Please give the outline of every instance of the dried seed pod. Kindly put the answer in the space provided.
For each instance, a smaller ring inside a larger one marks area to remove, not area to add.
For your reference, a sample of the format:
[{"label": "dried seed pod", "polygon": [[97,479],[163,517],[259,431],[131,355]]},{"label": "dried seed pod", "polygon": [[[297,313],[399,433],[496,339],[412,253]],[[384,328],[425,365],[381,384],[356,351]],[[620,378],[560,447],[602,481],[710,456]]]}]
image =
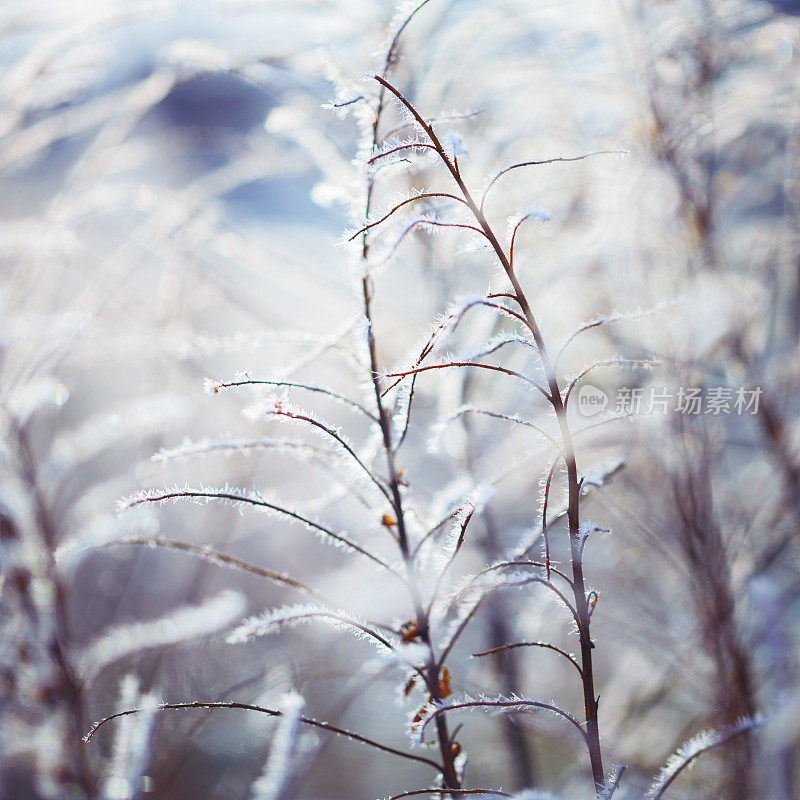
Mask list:
[{"label": "dried seed pod", "polygon": [[450,683],[450,674],[448,668],[443,666],[439,680],[439,692],[442,699],[446,698],[452,694]]},{"label": "dried seed pod", "polygon": [[412,621],[404,623],[401,627],[402,641],[406,643],[414,641],[420,637],[421,633],[416,622]]},{"label": "dried seed pod", "polygon": [[427,713],[430,699],[430,697],[418,710],[412,720],[413,724],[419,723]]}]

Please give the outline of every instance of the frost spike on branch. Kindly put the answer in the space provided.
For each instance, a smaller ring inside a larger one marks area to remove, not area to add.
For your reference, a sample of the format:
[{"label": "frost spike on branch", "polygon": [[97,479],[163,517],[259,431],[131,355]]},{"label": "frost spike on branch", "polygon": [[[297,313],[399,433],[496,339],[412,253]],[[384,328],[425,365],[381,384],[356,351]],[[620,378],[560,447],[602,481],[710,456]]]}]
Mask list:
[{"label": "frost spike on branch", "polygon": [[[595,474],[587,472],[583,474],[580,480],[581,496],[585,497],[595,489],[603,486],[622,470],[628,463],[628,458],[621,458],[616,460],[610,465],[599,471],[595,470]],[[547,530],[567,514],[567,506],[562,506],[548,522]],[[519,560],[525,558],[534,544],[529,544],[518,550],[514,558]],[[512,563],[527,563],[523,561],[516,561]]]},{"label": "frost spike on branch", "polygon": [[[401,36],[415,16],[427,5],[430,0],[423,0],[409,11],[399,11],[392,21],[391,28],[394,28],[394,32],[389,34],[388,42],[386,47],[382,70],[382,76],[386,77],[394,65]],[[380,119],[384,101],[384,94],[382,90],[379,99],[379,104],[375,116],[376,120]]]},{"label": "frost spike on branch", "polygon": [[554,474],[565,454],[562,448],[556,455],[553,461],[542,486],[542,502],[541,525],[542,534],[545,546],[545,561],[547,565],[547,577],[550,578],[551,562],[549,536],[549,529],[547,517],[550,490]]},{"label": "frost spike on branch", "polygon": [[551,218],[544,212],[534,211],[530,211],[517,220],[515,223],[511,234],[509,248],[509,263],[512,269],[514,265],[514,259],[516,239],[519,230],[525,221],[532,218],[540,218],[546,221]]},{"label": "frost spike on branch", "polygon": [[[397,453],[399,449],[405,441],[410,425],[413,400],[415,396],[416,377],[418,376],[414,375],[406,392],[399,391],[395,401],[393,413],[393,417],[395,424],[396,441],[393,447],[394,452]],[[399,424],[402,418],[402,425]]]},{"label": "frost spike on branch", "polygon": [[[349,469],[346,477],[338,467],[342,463],[350,464],[340,447],[316,445],[303,440],[262,437],[264,438],[233,438],[186,440],[180,445],[162,450],[151,456],[151,461],[163,462],[221,453],[225,454],[240,453],[261,449],[274,451],[283,454],[291,454],[300,460],[309,462],[329,475],[339,487],[328,495],[311,500],[304,501],[296,507],[301,511],[320,508],[331,502],[331,498],[339,499],[346,496],[356,500],[368,509],[374,509],[374,503],[362,493],[363,485],[356,486],[354,481],[363,479],[363,472],[359,469],[356,475],[351,475]],[[370,461],[369,441],[359,457],[366,463]]]},{"label": "frost spike on branch", "polygon": [[[481,358],[491,354],[497,351],[507,345],[516,344],[536,350],[534,343],[528,339],[512,332],[513,333],[501,333],[488,340],[479,348],[471,350],[469,357],[463,360],[471,360]],[[503,313],[507,313],[511,310],[504,306],[498,306]]]},{"label": "frost spike on branch", "polygon": [[455,520],[459,523],[456,529],[459,533],[451,553],[440,570],[432,591],[431,595],[427,608],[427,613],[430,618],[432,609],[438,597],[438,592],[449,569],[452,565],[463,544],[468,526],[478,508],[478,504],[470,503],[463,507],[463,518],[459,520],[460,511]]},{"label": "frost spike on branch", "polygon": [[428,540],[449,521],[457,515],[463,506],[459,505],[448,513],[434,525],[428,529],[424,535],[419,540],[411,552],[411,558],[416,560],[421,549]]}]

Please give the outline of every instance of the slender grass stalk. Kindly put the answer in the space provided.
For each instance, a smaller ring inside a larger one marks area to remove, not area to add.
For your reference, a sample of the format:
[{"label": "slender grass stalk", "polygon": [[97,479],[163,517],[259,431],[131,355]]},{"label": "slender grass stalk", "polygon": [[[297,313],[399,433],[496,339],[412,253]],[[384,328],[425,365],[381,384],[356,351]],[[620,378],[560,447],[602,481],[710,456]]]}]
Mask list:
[{"label": "slender grass stalk", "polygon": [[482,208],[475,201],[464,181],[455,158],[451,159],[432,127],[409,100],[383,76],[375,74],[375,80],[395,97],[408,111],[428,138],[459,189],[467,206],[495,253],[513,289],[513,298],[519,306],[542,363],[548,386],[547,398],[555,414],[561,436],[567,473],[568,493],[568,505],[567,516],[569,528],[571,568],[576,622],[580,641],[581,681],[583,695],[587,746],[595,787],[598,794],[603,790],[605,783],[598,717],[598,700],[595,693],[593,668],[590,608],[585,587],[580,530],[580,505],[581,487],[572,435],[566,412],[564,396],[550,359],[544,339],[527,297],[508,256],[501,245]]}]

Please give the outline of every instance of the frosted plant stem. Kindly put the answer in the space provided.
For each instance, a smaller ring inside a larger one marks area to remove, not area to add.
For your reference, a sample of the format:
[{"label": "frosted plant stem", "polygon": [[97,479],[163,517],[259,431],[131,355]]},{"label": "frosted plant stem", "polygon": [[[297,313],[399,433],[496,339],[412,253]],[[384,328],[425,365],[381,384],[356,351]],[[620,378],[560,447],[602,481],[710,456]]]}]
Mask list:
[{"label": "frosted plant stem", "polygon": [[459,188],[467,205],[498,258],[512,286],[514,298],[519,305],[540,356],[549,389],[548,398],[556,416],[563,444],[568,483],[568,517],[573,588],[581,658],[581,678],[585,712],[586,740],[596,792],[601,793],[605,782],[598,724],[598,703],[595,695],[590,627],[589,604],[586,594],[580,544],[580,484],[574,447],[563,396],[541,332],[529,302],[508,257],[499,242],[482,209],[477,205],[462,178],[456,161],[451,160],[432,127],[405,97],[383,77],[375,75],[375,79],[404,105],[428,137]]},{"label": "frosted plant stem", "polygon": [[[414,558],[410,550],[394,446],[392,440],[391,420],[383,400],[371,309],[372,292],[370,275],[365,270],[362,280],[362,292],[364,312],[368,325],[368,345],[372,387],[374,391],[378,419],[387,466],[389,487],[394,508],[397,528],[397,539],[406,569],[407,580],[416,619],[414,625],[420,639],[427,649],[428,656],[424,674],[431,700],[435,703],[441,701],[440,678],[440,665],[430,638],[429,621],[422,602],[414,567]],[[436,719],[437,736],[443,766],[441,771],[445,789],[460,789],[461,785],[456,771],[452,745],[445,714]],[[396,59],[400,36],[410,20],[429,0],[424,0],[406,19],[397,32],[388,49],[382,75],[387,76]],[[380,123],[385,106],[386,92],[383,85],[380,90],[372,128],[372,140],[373,150],[380,144]],[[365,221],[370,218],[373,196],[373,179],[368,174],[365,203]],[[362,259],[366,268],[370,248],[369,231],[364,229],[362,239]]]},{"label": "frosted plant stem", "polygon": [[97,785],[96,776],[85,749],[80,746],[80,733],[85,725],[85,708],[86,704],[85,689],[74,668],[67,650],[69,630],[66,592],[58,574],[53,556],[56,548],[57,529],[41,489],[33,455],[25,431],[16,427],[15,432],[18,444],[23,475],[34,499],[36,523],[47,553],[47,577],[53,587],[55,596],[54,609],[54,627],[50,647],[59,674],[62,697],[68,708],[69,723],[72,734],[69,746],[75,772],[74,779],[88,798],[93,796]]}]

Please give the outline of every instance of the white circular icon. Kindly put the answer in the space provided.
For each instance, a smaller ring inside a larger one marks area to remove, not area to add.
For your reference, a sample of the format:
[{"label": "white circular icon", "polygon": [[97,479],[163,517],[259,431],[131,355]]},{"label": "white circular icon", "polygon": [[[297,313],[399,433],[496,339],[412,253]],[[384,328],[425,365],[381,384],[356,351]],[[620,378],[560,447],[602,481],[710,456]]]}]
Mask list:
[{"label": "white circular icon", "polygon": [[582,416],[591,417],[601,413],[608,406],[608,397],[604,391],[590,384],[584,384],[580,389],[578,393],[578,409]]}]

